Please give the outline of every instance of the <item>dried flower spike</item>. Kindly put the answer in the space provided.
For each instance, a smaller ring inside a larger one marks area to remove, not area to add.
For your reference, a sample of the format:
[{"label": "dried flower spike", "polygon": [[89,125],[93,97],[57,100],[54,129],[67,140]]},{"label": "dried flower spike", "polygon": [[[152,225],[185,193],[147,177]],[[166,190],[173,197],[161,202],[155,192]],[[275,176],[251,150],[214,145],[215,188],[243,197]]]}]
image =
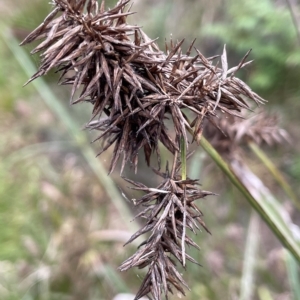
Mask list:
[{"label": "dried flower spike", "polygon": [[[190,56],[193,42],[186,54],[182,53],[181,46],[183,41],[168,47],[168,51],[165,55],[152,40],[137,26],[128,25],[125,18],[132,13],[125,10],[129,0],[119,1],[115,7],[107,11],[104,10],[104,2],[99,6],[96,0],[83,1],[52,0],[54,9],[40,26],[23,41],[22,45],[36,40],[45,39],[31,53],[41,52],[41,64],[37,73],[33,75],[29,82],[55,68],[61,72],[61,84],[72,85],[70,103],[89,102],[95,107],[88,128],[102,131],[97,140],[103,139],[104,143],[99,155],[114,144],[113,156],[111,161],[110,172],[112,172],[123,153],[121,172],[128,161],[137,169],[138,153],[143,148],[146,160],[150,165],[150,157],[155,151],[160,161],[158,146],[159,140],[173,155],[178,149],[175,140],[183,136],[187,144],[188,137],[187,130],[194,130],[193,139],[199,139],[203,128],[203,120],[207,117],[215,116],[215,111],[219,110],[233,115],[242,108],[248,108],[243,95],[260,104],[264,100],[250,90],[248,86],[234,76],[238,70],[248,64],[245,57],[237,67],[228,69],[225,46],[221,57],[222,69],[218,68],[212,63],[213,59],[205,58],[196,48],[196,56]],[[168,134],[166,121],[171,114],[176,136],[174,141]],[[190,109],[192,119],[190,122],[182,109]]]},{"label": "dried flower spike", "polygon": [[[129,7],[130,0],[120,0],[113,9],[105,10],[104,1],[99,5],[97,0],[52,0],[53,10],[46,18],[42,24],[25,38],[22,45],[38,40],[43,40],[31,53],[41,52],[41,66],[28,82],[48,73],[52,68],[61,73],[59,83],[72,86],[70,100],[71,104],[87,102],[93,105],[93,112],[87,128],[100,131],[100,135],[94,141],[102,140],[102,148],[99,154],[114,146],[109,170],[110,174],[116,167],[117,163],[121,159],[121,174],[127,162],[133,165],[137,172],[139,151],[144,150],[146,163],[150,166],[152,153],[156,153],[159,167],[160,163],[159,142],[174,155],[174,164],[171,174],[155,172],[164,178],[163,182],[155,189],[148,188],[142,184],[127,180],[146,194],[136,202],[146,207],[139,215],[145,220],[145,225],[131,238],[130,242],[145,233],[150,233],[150,237],[140,246],[137,252],[122,264],[121,271],[137,266],[138,268],[149,267],[148,272],[137,295],[136,300],[148,294],[159,300],[163,294],[167,297],[174,289],[183,294],[186,284],[176,269],[175,259],[185,267],[186,260],[197,262],[185,252],[185,245],[199,248],[186,233],[186,228],[194,232],[201,226],[208,231],[202,219],[202,214],[194,201],[212,193],[199,190],[197,181],[178,175],[180,167],[176,165],[178,152],[185,158],[185,153],[189,140],[200,140],[207,120],[217,124],[220,113],[240,117],[242,109],[249,109],[248,100],[257,104],[264,103],[263,99],[256,94],[243,82],[235,76],[236,72],[250,63],[246,61],[249,51],[237,66],[229,69],[225,45],[221,56],[206,58],[192,43],[185,54],[181,47],[184,41],[168,44],[166,54],[137,26],[129,25],[126,20],[131,13]],[[173,137],[167,132],[170,126],[175,133]],[[221,67],[214,61],[219,57]],[[196,54],[191,55],[193,48]]]},{"label": "dried flower spike", "polygon": [[129,258],[119,268],[122,272],[133,267],[143,268],[148,267],[148,271],[138,292],[135,299],[137,300],[150,293],[155,299],[160,300],[163,294],[168,300],[168,292],[173,293],[173,288],[185,296],[184,288],[188,288],[188,286],[177,269],[175,259],[185,268],[185,261],[188,260],[194,263],[198,264],[194,259],[185,252],[185,246],[187,245],[200,250],[199,246],[186,233],[186,229],[190,230],[194,233],[202,226],[208,233],[209,231],[202,219],[202,213],[196,205],[195,201],[208,195],[212,195],[212,192],[203,191],[198,188],[198,181],[189,179],[182,181],[178,175],[171,178],[167,171],[163,173],[156,171],[164,180],[157,188],[149,188],[140,183],[125,179],[134,186],[133,189],[144,191],[145,195],[136,201],[136,205],[142,205],[145,209],[136,216],[144,219],[145,225],[131,237],[127,244],[144,234],[151,232],[150,236],[139,246],[137,252]]}]

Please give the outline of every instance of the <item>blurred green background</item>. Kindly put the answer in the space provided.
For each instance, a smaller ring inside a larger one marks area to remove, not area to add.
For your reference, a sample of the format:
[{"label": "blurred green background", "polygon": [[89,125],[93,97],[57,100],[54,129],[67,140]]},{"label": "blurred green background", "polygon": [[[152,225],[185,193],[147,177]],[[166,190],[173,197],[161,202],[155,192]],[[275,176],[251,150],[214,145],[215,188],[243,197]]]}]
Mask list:
[{"label": "blurred green background", "polygon": [[[59,77],[54,73],[27,86],[22,87],[39,63],[38,57],[29,57],[30,47],[19,48],[17,44],[42,21],[51,8],[47,1],[27,0],[0,0],[0,131],[0,299],[7,300],[110,300],[120,293],[134,293],[141,282],[144,271],[117,272],[117,266],[135,250],[136,244],[123,248],[124,243],[136,228],[139,222],[130,222],[135,213],[130,202],[123,197],[121,191],[130,199],[138,196],[126,187],[116,172],[109,179],[105,170],[110,153],[105,153],[100,158],[94,159],[100,144],[89,144],[95,134],[81,130],[89,118],[91,108],[86,104],[70,107],[68,102],[70,89],[55,85]],[[253,90],[269,101],[265,109],[280,114],[283,127],[290,133],[292,144],[264,149],[289,182],[299,199],[300,193],[300,142],[299,137],[300,113],[300,42],[287,1],[276,0],[217,0],[213,1],[199,0],[174,1],[136,0],[132,10],[138,13],[129,18],[131,23],[140,25],[151,38],[159,37],[159,46],[164,49],[165,39],[186,39],[185,48],[196,37],[196,47],[208,57],[220,53],[226,43],[230,66],[236,65],[251,47],[250,59],[254,59],[252,65],[236,74],[247,82]],[[199,148],[188,171],[191,178],[200,178],[204,189],[219,193],[219,197],[210,197],[198,204],[205,214],[205,221],[213,235],[201,233],[195,238],[203,250],[192,254],[204,267],[189,265],[184,276],[193,291],[187,293],[187,300],[241,299],[282,300],[297,299],[299,291],[289,271],[286,253],[266,225],[259,219],[255,219],[255,226],[249,227],[251,207]],[[263,166],[249,150],[247,162],[282,204],[282,208],[296,224],[300,224],[300,215]],[[252,262],[253,284],[249,298],[243,295],[241,282],[245,275],[243,270],[250,258]],[[127,176],[151,185],[157,181],[142,162],[141,156],[140,168],[135,178],[130,169],[125,172]],[[255,235],[257,250],[254,257],[249,257],[249,243],[245,242],[251,233]],[[300,12],[300,5],[293,1],[295,12]],[[106,1],[107,7],[112,7],[117,1]]]}]

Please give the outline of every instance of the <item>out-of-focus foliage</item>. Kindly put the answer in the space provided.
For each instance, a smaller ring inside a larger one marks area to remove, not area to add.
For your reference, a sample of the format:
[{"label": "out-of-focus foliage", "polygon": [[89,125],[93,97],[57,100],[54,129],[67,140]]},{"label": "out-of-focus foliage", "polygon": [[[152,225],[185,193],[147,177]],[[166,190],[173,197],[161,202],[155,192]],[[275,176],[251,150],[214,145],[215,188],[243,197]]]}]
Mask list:
[{"label": "out-of-focus foliage", "polygon": [[[0,40],[0,90],[1,94],[0,113],[0,299],[8,300],[63,299],[107,300],[122,292],[135,292],[141,280],[133,271],[124,275],[114,271],[121,261],[127,256],[122,245],[130,234],[129,229],[125,228],[121,217],[90,170],[59,120],[44,105],[32,86],[22,87],[27,78],[5,44]],[[186,37],[187,45],[194,37],[198,38],[197,47],[207,54],[219,53],[223,43],[227,43],[228,53],[238,62],[247,50],[253,49],[250,58],[256,60],[243,74],[253,89],[264,94],[270,105],[282,113],[294,141],[292,152],[276,150],[268,152],[278,166],[289,172],[296,193],[299,199],[300,162],[299,154],[300,146],[297,137],[299,122],[297,117],[299,105],[300,51],[291,17],[284,1],[230,1],[181,0],[169,1],[146,0],[137,2],[132,8],[139,13],[132,17],[132,22],[144,26],[144,30],[153,38],[160,36],[160,45],[172,35],[174,40]],[[204,189],[216,192],[221,196],[208,199],[200,205],[213,236],[201,234],[196,238],[203,251],[191,253],[204,267],[188,265],[187,279],[193,290],[186,299],[192,300],[237,299],[240,294],[240,281],[242,272],[247,229],[250,216],[250,208],[222,176],[215,173],[212,165],[203,160],[203,154],[197,153],[190,167],[191,177],[199,177]],[[292,293],[285,265],[285,255],[281,246],[264,225],[260,223],[260,240],[255,262],[255,282],[253,299],[263,299],[267,295],[274,299],[292,300]],[[20,40],[41,21],[49,10],[48,1],[11,1],[5,0],[0,3],[1,30],[9,28]],[[284,205],[286,213],[299,223],[300,217],[260,163],[250,155],[245,160]],[[57,79],[54,74],[47,81],[49,86],[64,103],[68,103],[68,94],[52,85]],[[69,108],[79,121],[78,130],[84,121],[85,107],[79,109]],[[144,183],[156,181],[148,178],[146,168],[137,175]],[[129,199],[136,195],[122,187]],[[107,1],[107,5],[111,7],[116,1]]]},{"label": "out-of-focus foliage", "polygon": [[277,98],[279,91],[283,99],[277,99],[284,102],[284,98],[292,93],[300,94],[297,89],[296,85],[300,76],[300,54],[296,31],[289,11],[285,2],[267,0],[257,1],[247,0],[242,3],[232,0],[228,0],[223,8],[225,13],[204,29],[203,33],[208,36],[217,38],[228,45],[230,53],[234,52],[240,55],[253,48],[253,53],[251,57],[255,59],[255,64],[247,75],[249,82],[253,89],[261,92],[270,99]]}]

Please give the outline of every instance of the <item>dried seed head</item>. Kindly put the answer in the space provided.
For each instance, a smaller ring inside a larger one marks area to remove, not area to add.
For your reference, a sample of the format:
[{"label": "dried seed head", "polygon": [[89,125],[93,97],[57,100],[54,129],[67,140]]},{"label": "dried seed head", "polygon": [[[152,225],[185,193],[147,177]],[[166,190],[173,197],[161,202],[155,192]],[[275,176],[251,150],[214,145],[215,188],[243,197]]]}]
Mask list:
[{"label": "dried seed head", "polygon": [[[257,103],[262,103],[263,99],[251,91],[247,85],[233,75],[247,64],[246,60],[248,53],[237,67],[228,69],[227,58],[225,47],[221,59],[221,69],[212,63],[214,58],[205,58],[197,48],[195,56],[190,56],[194,41],[184,55],[181,48],[183,40],[175,44],[169,43],[167,53],[163,53],[154,42],[139,27],[127,24],[126,19],[132,12],[125,10],[130,0],[120,0],[113,9],[105,11],[104,2],[99,6],[97,0],[52,0],[53,10],[39,27],[32,32],[21,44],[26,44],[37,40],[44,39],[31,53],[42,52],[40,69],[32,77],[29,82],[55,68],[61,72],[60,84],[72,85],[70,100],[72,104],[84,101],[93,104],[93,113],[88,127],[102,132],[96,140],[104,138],[105,142],[100,154],[114,144],[114,152],[110,169],[111,173],[123,153],[122,168],[129,161],[137,168],[137,154],[143,148],[148,165],[153,152],[159,156],[158,145],[159,140],[172,154],[178,149],[177,140],[182,136],[187,142],[188,136],[187,131],[194,131],[193,140],[200,140],[203,128],[203,120],[208,116],[215,116],[217,109],[234,115],[243,108],[248,108],[245,97],[251,99]],[[168,135],[166,121],[171,114],[176,136],[174,140]],[[188,116],[184,113],[183,108],[190,111]]]},{"label": "dried seed head", "polygon": [[220,152],[228,156],[233,156],[237,154],[237,151],[240,151],[241,147],[249,142],[253,142],[259,145],[264,143],[270,146],[277,144],[281,144],[284,142],[291,142],[288,133],[283,129],[279,127],[279,117],[275,114],[271,114],[262,110],[251,117],[248,112],[242,114],[243,117],[238,117],[230,116],[226,118],[216,118],[205,126],[205,135]]},{"label": "dried seed head", "polygon": [[184,287],[189,288],[182,277],[176,269],[175,258],[184,268],[186,259],[196,264],[197,262],[185,252],[185,245],[200,249],[196,243],[186,233],[186,229],[190,229],[194,234],[200,225],[208,232],[209,232],[202,218],[202,213],[196,205],[195,201],[208,195],[212,195],[212,192],[203,191],[198,188],[198,181],[189,179],[184,181],[180,180],[180,175],[170,179],[168,172],[165,173],[155,172],[165,179],[157,188],[148,188],[143,184],[126,179],[130,183],[134,186],[133,189],[144,191],[145,195],[136,201],[136,205],[142,205],[145,209],[136,216],[145,220],[145,225],[131,237],[127,244],[144,234],[150,232],[150,236],[140,245],[136,253],[129,258],[120,266],[120,270],[124,271],[134,267],[142,268],[149,267],[148,272],[135,299],[139,299],[144,296],[150,293],[156,299],[161,299],[163,293],[167,298],[169,292],[173,293],[173,288],[185,296]]},{"label": "dried seed head", "polygon": [[[52,0],[53,10],[46,18],[42,24],[25,38],[21,45],[38,40],[43,40],[31,53],[41,52],[41,66],[28,82],[48,73],[52,68],[61,72],[60,83],[72,86],[70,101],[73,105],[80,102],[90,102],[93,106],[93,113],[87,127],[101,132],[96,140],[102,140],[103,147],[99,154],[114,145],[110,168],[110,173],[114,170],[118,161],[122,158],[121,173],[126,163],[131,163],[137,170],[138,154],[143,148],[148,166],[152,154],[156,153],[160,162],[158,143],[160,142],[177,157],[179,141],[183,138],[188,145],[188,133],[192,133],[192,140],[200,141],[204,128],[204,121],[218,122],[218,110],[230,116],[239,115],[243,109],[249,109],[248,100],[257,104],[265,102],[243,82],[234,76],[236,72],[247,65],[248,52],[237,67],[228,69],[226,47],[220,57],[221,67],[214,61],[218,57],[205,58],[197,48],[192,56],[194,41],[184,55],[181,48],[183,41],[168,44],[166,54],[138,27],[127,24],[126,17],[132,13],[126,8],[131,0],[120,0],[111,10],[105,10],[104,2],[99,6],[97,0]],[[196,200],[212,193],[199,190],[197,180],[188,179],[183,181],[177,174],[179,166],[175,164],[171,174],[155,171],[165,179],[156,189],[148,188],[142,184],[127,180],[146,194],[136,202],[146,208],[138,215],[147,222],[128,242],[132,241],[144,233],[152,232],[150,236],[139,248],[137,252],[119,267],[123,271],[136,266],[140,268],[150,267],[135,300],[149,293],[156,299],[161,299],[163,294],[167,297],[173,288],[183,294],[186,284],[176,269],[174,258],[185,267],[185,260],[196,261],[185,252],[185,245],[199,248],[186,233],[187,228],[194,232],[201,226],[209,232],[202,219],[202,214],[195,204]],[[174,127],[175,137],[169,136],[167,128],[170,124]]]}]

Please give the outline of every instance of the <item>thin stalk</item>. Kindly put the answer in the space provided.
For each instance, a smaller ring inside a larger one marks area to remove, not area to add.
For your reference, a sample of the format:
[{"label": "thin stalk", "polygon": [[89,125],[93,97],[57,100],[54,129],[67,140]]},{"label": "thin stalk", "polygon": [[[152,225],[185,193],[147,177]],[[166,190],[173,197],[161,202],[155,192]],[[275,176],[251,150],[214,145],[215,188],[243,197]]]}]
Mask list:
[{"label": "thin stalk", "polygon": [[180,140],[181,157],[181,174],[182,180],[186,180],[187,172],[186,168],[187,164],[186,147],[186,143],[184,138],[182,136]]},{"label": "thin stalk", "polygon": [[[291,187],[286,181],[280,172],[270,159],[266,155],[258,146],[253,143],[249,143],[249,147],[267,168],[289,197],[299,211],[300,209],[300,204]],[[300,289],[299,284],[300,280],[298,272],[299,268],[295,259],[288,251],[285,251],[285,262],[289,279],[291,290],[293,294],[293,300],[300,299]]]},{"label": "thin stalk", "polygon": [[[186,180],[187,174],[186,166],[187,164],[186,147],[186,143],[184,138],[182,136],[180,140],[181,156],[181,178],[182,180]],[[184,186],[184,201],[183,206],[184,204],[183,220],[183,224],[182,239],[181,243],[182,253],[182,257],[183,265],[184,267],[186,263],[185,252],[185,246],[186,226],[186,197],[185,193],[186,191]]]},{"label": "thin stalk", "polygon": [[257,211],[282,244],[292,253],[296,260],[300,263],[300,247],[295,240],[290,230],[287,226],[284,226],[285,222],[284,221],[279,213],[273,214],[268,211],[267,203],[261,199],[255,199],[249,191],[229,166],[222,158],[219,154],[204,137],[202,137],[200,143],[203,148],[230,180],[240,191],[253,208]]},{"label": "thin stalk", "polygon": [[185,246],[186,228],[186,189],[184,186],[184,204],[183,202],[184,207],[183,220],[182,239],[181,243],[182,253],[182,257],[183,265],[185,268],[186,262],[186,258],[185,251],[186,253]]},{"label": "thin stalk", "polygon": [[293,203],[298,210],[300,211],[300,203],[293,191],[291,187],[287,182],[278,169],[274,164],[258,146],[252,142],[248,143],[248,144],[251,149],[254,153],[268,169],[274,178],[279,184]]},{"label": "thin stalk", "polygon": [[240,300],[249,300],[253,299],[254,284],[255,266],[257,252],[258,248],[259,236],[259,218],[256,212],[252,209],[249,225],[247,237],[243,262],[243,269],[241,282],[240,295]]}]

